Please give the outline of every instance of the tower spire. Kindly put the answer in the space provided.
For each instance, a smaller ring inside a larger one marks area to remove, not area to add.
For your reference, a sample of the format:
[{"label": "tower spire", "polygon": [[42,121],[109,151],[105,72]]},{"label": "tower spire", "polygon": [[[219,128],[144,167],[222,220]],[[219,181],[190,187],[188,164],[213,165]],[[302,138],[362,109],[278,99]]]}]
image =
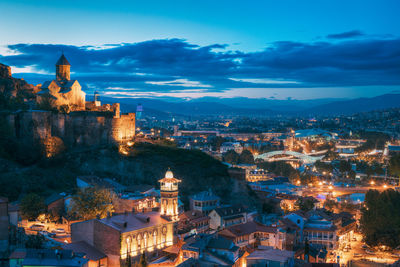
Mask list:
[{"label": "tower spire", "polygon": [[66,81],[70,80],[70,64],[64,55],[63,51],[62,50],[62,54],[56,63],[56,79],[59,81]]}]

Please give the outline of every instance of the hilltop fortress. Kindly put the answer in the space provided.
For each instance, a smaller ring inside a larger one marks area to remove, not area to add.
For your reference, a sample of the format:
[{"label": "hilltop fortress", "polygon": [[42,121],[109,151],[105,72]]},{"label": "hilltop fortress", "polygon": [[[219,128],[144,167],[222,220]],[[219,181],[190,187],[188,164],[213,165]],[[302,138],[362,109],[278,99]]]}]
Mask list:
[{"label": "hilltop fortress", "polygon": [[[56,64],[56,79],[51,81],[47,81],[36,86],[32,97],[39,107],[44,104],[50,104],[58,112],[53,111],[39,110],[33,109],[25,111],[9,112],[5,114],[7,120],[15,138],[34,142],[38,142],[43,145],[45,153],[49,157],[55,154],[59,151],[65,148],[75,148],[96,146],[120,143],[134,139],[135,134],[135,113],[121,114],[119,103],[109,104],[101,104],[96,92],[93,101],[86,101],[85,96],[78,81],[70,79],[70,64],[63,54]],[[9,66],[3,70],[3,80],[19,80],[11,77],[11,72]]]}]

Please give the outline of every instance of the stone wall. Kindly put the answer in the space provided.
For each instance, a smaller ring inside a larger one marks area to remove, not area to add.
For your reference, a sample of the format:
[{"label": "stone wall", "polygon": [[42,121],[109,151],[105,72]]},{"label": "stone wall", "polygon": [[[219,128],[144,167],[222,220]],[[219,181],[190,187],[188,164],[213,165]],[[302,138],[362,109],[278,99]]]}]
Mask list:
[{"label": "stone wall", "polygon": [[[96,112],[75,112],[67,114],[55,113],[48,111],[28,111],[24,112],[20,112],[7,115],[8,121],[17,139],[26,139],[34,141],[40,141],[48,147],[52,142],[59,146],[63,145],[68,148],[90,147],[118,143],[132,139],[135,135],[135,114],[122,115],[118,118],[113,117],[112,113]],[[62,140],[62,145],[58,140]]]}]

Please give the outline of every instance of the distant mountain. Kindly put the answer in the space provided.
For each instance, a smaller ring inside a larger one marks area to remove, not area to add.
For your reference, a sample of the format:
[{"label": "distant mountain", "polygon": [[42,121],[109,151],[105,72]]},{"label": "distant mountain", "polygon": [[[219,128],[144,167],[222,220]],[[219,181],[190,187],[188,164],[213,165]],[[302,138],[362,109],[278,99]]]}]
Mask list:
[{"label": "distant mountain", "polygon": [[187,116],[222,115],[261,116],[272,116],[280,114],[285,115],[302,115],[306,116],[321,115],[325,114],[330,115],[349,114],[398,107],[400,107],[400,94],[387,94],[369,98],[345,99],[325,99],[303,100],[283,100],[238,98],[221,98],[207,97],[198,99],[188,100],[175,98],[165,100],[146,98],[116,98],[103,97],[103,102],[109,103],[116,102],[121,103],[121,110],[124,112],[135,112],[137,104],[142,103],[146,114],[149,115],[163,118],[180,115]]},{"label": "distant mountain", "polygon": [[238,107],[248,109],[268,109],[281,112],[292,111],[298,111],[306,109],[312,107],[329,103],[334,101],[345,100],[347,99],[333,98],[314,99],[306,100],[299,100],[291,99],[283,100],[263,98],[250,98],[242,97],[228,98],[206,97],[190,100],[190,102],[209,102],[218,103],[233,107]]},{"label": "distant mountain", "polygon": [[329,103],[317,106],[304,110],[304,113],[311,114],[325,114],[330,115],[345,114],[350,114],[369,111],[400,107],[400,94],[387,94],[379,96],[370,98],[360,98],[349,100],[340,101],[336,101]]},{"label": "distant mountain", "polygon": [[151,112],[160,111],[165,114],[176,115],[194,116],[211,115],[262,115],[267,116],[276,114],[276,112],[266,108],[265,109],[259,108],[244,108],[231,106],[215,102],[184,101],[180,102],[169,102],[155,99],[143,98],[118,98],[118,99],[103,97],[101,101],[108,103],[117,102],[121,103],[121,110],[124,112],[134,112],[138,103],[142,104],[146,113]]}]

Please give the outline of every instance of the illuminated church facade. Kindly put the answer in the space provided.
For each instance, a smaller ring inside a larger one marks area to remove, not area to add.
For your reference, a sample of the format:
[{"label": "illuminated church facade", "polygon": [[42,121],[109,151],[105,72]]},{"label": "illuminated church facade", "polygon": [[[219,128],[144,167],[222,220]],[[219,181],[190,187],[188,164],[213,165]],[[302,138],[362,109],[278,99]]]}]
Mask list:
[{"label": "illuminated church facade", "polygon": [[85,110],[85,98],[86,94],[82,90],[81,86],[77,80],[70,80],[70,68],[71,66],[63,53],[56,64],[56,79],[54,80],[44,82],[40,87],[41,90],[37,93],[38,97],[37,99],[38,103],[44,102],[46,98],[50,98],[55,106],[66,106],[70,110]]}]

